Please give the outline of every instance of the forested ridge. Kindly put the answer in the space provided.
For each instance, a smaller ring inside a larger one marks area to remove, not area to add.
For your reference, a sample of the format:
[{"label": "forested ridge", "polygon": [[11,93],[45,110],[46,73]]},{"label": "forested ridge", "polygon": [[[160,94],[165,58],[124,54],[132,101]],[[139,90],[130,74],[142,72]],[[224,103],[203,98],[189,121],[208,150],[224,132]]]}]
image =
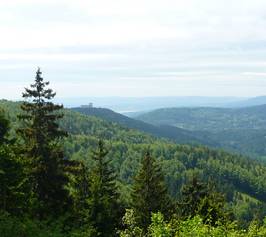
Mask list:
[{"label": "forested ridge", "polygon": [[148,134],[91,116],[65,109],[51,102],[55,95],[38,71],[33,85],[23,93],[24,102],[12,102],[4,100],[0,102],[1,113],[0,120],[0,161],[1,203],[0,230],[3,236],[265,236],[266,227],[262,220],[266,214],[266,183],[266,166],[263,162],[255,161],[243,156],[231,154],[221,150],[216,150],[203,146],[180,145],[165,139],[159,139]]},{"label": "forested ridge", "polygon": [[138,130],[160,138],[165,138],[170,139],[175,142],[181,144],[200,144],[211,145],[209,144],[215,145],[211,141],[204,139],[204,140],[194,134],[194,133],[184,129],[178,128],[173,126],[163,125],[157,126],[127,117],[127,116],[117,113],[109,109],[103,108],[99,108],[91,107],[93,108],[81,107],[70,108],[71,110],[87,115],[94,116],[104,120],[118,124],[125,127]]},{"label": "forested ridge", "polygon": [[165,108],[156,110],[136,116],[136,119],[158,126],[166,125],[189,130],[191,134],[206,142],[211,141],[210,145],[246,155],[255,158],[264,158],[266,155],[266,142],[265,138],[266,134],[266,105],[255,106],[240,108],[213,108],[209,107],[187,108]]},{"label": "forested ridge", "polygon": [[141,120],[149,122],[153,124],[164,124],[173,125],[191,130],[219,131],[227,130],[232,129],[265,129],[265,123],[266,117],[265,115],[266,105],[260,105],[256,106],[240,108],[215,108],[209,107],[187,108],[165,108],[156,110],[136,116]]}]

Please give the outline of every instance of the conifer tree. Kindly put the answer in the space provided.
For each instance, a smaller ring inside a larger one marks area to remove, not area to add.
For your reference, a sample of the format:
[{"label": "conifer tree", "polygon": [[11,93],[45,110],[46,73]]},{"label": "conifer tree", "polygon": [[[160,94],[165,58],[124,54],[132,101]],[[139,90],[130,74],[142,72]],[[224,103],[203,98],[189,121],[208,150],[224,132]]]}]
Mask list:
[{"label": "conifer tree", "polygon": [[8,138],[9,126],[9,120],[5,118],[4,111],[0,110],[0,210],[8,212],[12,214],[18,214],[23,211],[25,207],[24,202],[24,185],[25,178],[24,176],[22,164],[16,155],[15,156],[14,150],[13,141]]},{"label": "conifer tree", "polygon": [[72,198],[73,202],[73,210],[75,218],[75,222],[79,225],[83,225],[85,220],[87,216],[88,208],[88,201],[90,197],[89,183],[90,183],[89,169],[83,161],[80,161],[76,167],[75,172],[72,172],[71,179],[69,186],[70,194]]},{"label": "conifer tree", "polygon": [[181,191],[182,197],[182,201],[181,205],[182,215],[185,217],[193,217],[199,215],[202,217],[204,222],[213,225],[215,225],[218,220],[222,221],[226,221],[229,217],[229,212],[228,214],[224,207],[225,203],[225,197],[220,193],[214,190],[213,186],[210,183],[206,184],[200,181],[197,177],[193,177],[191,181],[183,186]]},{"label": "conifer tree", "polygon": [[7,137],[9,128],[9,120],[5,118],[4,111],[0,109],[0,145],[2,145],[8,141]]},{"label": "conifer tree", "polygon": [[110,160],[105,156],[109,153],[104,147],[103,143],[100,139],[97,150],[93,154],[93,158],[95,162],[95,166],[91,170],[90,178],[89,191],[91,196],[88,200],[89,208],[89,220],[100,236],[114,236],[117,225],[119,218],[118,216],[120,211],[119,201],[119,197],[118,193],[115,179],[116,177],[110,166]]},{"label": "conifer tree", "polygon": [[132,204],[135,215],[140,227],[147,229],[148,225],[150,224],[152,212],[160,212],[168,216],[171,207],[171,203],[164,180],[164,177],[161,169],[155,159],[151,156],[149,150],[145,155],[142,161],[142,166],[134,180],[132,196]]},{"label": "conifer tree", "polygon": [[198,210],[201,202],[208,194],[207,186],[203,183],[199,181],[198,177],[193,176],[193,177],[188,183],[183,185],[181,192],[182,202],[181,201],[182,216],[188,217],[189,216],[193,217],[194,216],[198,213]]},{"label": "conifer tree", "polygon": [[64,107],[61,105],[56,105],[50,101],[56,96],[52,89],[47,88],[49,82],[44,82],[40,69],[37,70],[34,83],[29,88],[25,88],[25,92],[23,93],[23,97],[25,100],[21,106],[22,112],[18,117],[22,122],[22,126],[17,130],[18,134],[22,137],[23,143],[21,146],[24,157],[28,165],[28,174],[30,178],[33,212],[39,218],[44,218],[51,215],[59,215],[64,210],[69,201],[68,197],[68,193],[65,188],[68,181],[67,175],[64,170],[67,163],[67,161],[64,157],[63,150],[60,143],[61,139],[67,135],[65,131],[62,131],[59,127],[58,120],[62,118],[63,114],[59,111]]}]

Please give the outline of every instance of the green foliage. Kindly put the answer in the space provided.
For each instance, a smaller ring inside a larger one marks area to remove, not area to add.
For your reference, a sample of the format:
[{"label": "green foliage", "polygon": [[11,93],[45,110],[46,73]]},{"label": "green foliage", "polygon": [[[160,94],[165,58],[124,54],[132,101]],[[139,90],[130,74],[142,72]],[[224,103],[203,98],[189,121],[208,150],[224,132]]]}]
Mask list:
[{"label": "green foliage", "polygon": [[110,162],[106,157],[107,153],[108,153],[104,146],[102,141],[99,141],[98,148],[93,154],[93,158],[95,161],[95,165],[92,169],[90,173],[89,184],[89,193],[90,195],[87,200],[88,202],[89,221],[94,227],[96,229],[100,236],[113,236],[115,232],[115,229],[118,224],[119,214],[119,196],[116,185],[114,172],[111,169],[109,164]]},{"label": "green foliage", "polygon": [[7,211],[11,213],[19,213],[24,210],[23,205],[25,200],[25,196],[23,190],[25,187],[25,178],[23,170],[22,163],[16,155],[14,151],[15,147],[14,148],[13,141],[8,140],[9,125],[9,121],[4,117],[4,113],[0,109],[0,210]]},{"label": "green foliage", "polygon": [[151,219],[151,223],[148,229],[148,235],[154,237],[169,237],[173,236],[173,231],[170,224],[168,224],[164,221],[164,217],[160,212],[156,214],[152,214]]},{"label": "green foliage", "polygon": [[184,216],[188,217],[197,215],[200,210],[199,210],[202,203],[201,202],[207,197],[208,193],[207,186],[203,183],[199,181],[196,177],[193,177],[191,181],[183,186],[181,191],[182,199],[181,207],[182,209],[182,216]]},{"label": "green foliage", "polygon": [[[113,123],[110,123],[92,116],[87,116],[68,110],[64,110],[65,117],[60,121],[61,128],[68,131],[70,134],[64,141],[64,145],[65,157],[75,160],[84,160],[90,169],[94,162],[92,158],[93,150],[97,148],[98,141],[101,137],[110,148],[107,156],[117,175],[122,191],[121,195],[123,200],[128,203],[130,202],[128,193],[133,180],[132,179],[136,174],[140,166],[140,162],[148,146],[152,156],[157,158],[162,168],[167,186],[172,197],[178,199],[180,195],[180,190],[183,184],[196,172],[205,182],[211,178],[216,184],[218,190],[226,195],[226,199],[230,206],[234,206],[235,216],[240,209],[238,203],[242,201],[232,202],[236,192],[242,193],[259,201],[251,204],[251,199],[246,200],[245,204],[241,205],[241,212],[244,215],[238,215],[238,218],[247,218],[248,221],[252,220],[256,210],[262,210],[262,217],[264,208],[260,207],[266,200],[266,165],[262,162],[251,160],[249,158],[201,146],[178,145],[162,139],[157,139],[141,132],[125,128]],[[2,100],[0,106],[4,108],[8,114],[12,123],[12,128],[17,128],[20,122],[16,120],[16,114],[21,112],[19,108],[20,103],[16,103]]]},{"label": "green foliage", "polygon": [[146,229],[150,222],[151,213],[159,211],[163,213],[169,213],[171,206],[170,200],[165,183],[164,182],[164,177],[161,171],[160,166],[156,162],[154,158],[153,159],[148,151],[146,153],[142,161],[142,165],[137,175],[134,180],[132,195],[132,206],[134,210],[137,220],[139,224],[142,228]]},{"label": "green foliage", "polygon": [[148,122],[152,124],[166,124],[184,128],[190,130],[217,131],[237,129],[265,129],[265,122],[266,118],[265,113],[266,105],[262,105],[258,106],[239,108],[217,108],[207,107],[185,108],[165,108],[159,109],[140,115],[136,118]]},{"label": "green foliage", "polygon": [[72,219],[74,219],[73,223],[71,223],[75,226],[79,226],[88,224],[87,219],[86,221],[88,214],[88,200],[90,196],[89,185],[90,179],[89,174],[89,170],[85,162],[80,161],[76,167],[75,168],[74,172],[72,171],[69,177],[70,181],[68,185],[68,189],[70,194],[70,196],[73,201]]},{"label": "green foliage", "polygon": [[[226,225],[219,223],[215,226],[204,223],[201,217],[196,216],[191,219],[184,220],[180,221],[176,219],[171,219],[169,222],[165,221],[163,215],[160,213],[153,213],[151,223],[149,227],[149,232],[145,236],[148,237],[210,237],[264,237],[266,233],[266,223],[260,226],[256,222],[251,223],[251,224],[247,230],[239,230],[234,222]],[[142,235],[137,233],[136,235],[124,235],[124,233],[133,233],[129,231],[131,229],[127,229],[120,233],[120,237],[130,236],[139,237],[144,236]],[[136,230],[139,227],[135,227]],[[127,221],[130,222],[130,220]]]},{"label": "green foliage", "polygon": [[4,111],[0,110],[0,145],[1,145],[7,142],[8,141],[7,138],[8,133],[10,124],[8,120],[8,119],[5,118]]},{"label": "green foliage", "polygon": [[28,101],[24,101],[21,106],[22,113],[18,117],[22,122],[22,124],[17,131],[22,139],[21,146],[23,155],[23,159],[27,162],[28,166],[27,172],[31,186],[30,195],[31,193],[30,204],[34,213],[40,218],[44,218],[51,215],[58,215],[64,211],[68,202],[68,194],[64,187],[68,181],[67,177],[64,171],[66,164],[60,142],[60,139],[66,135],[64,131],[60,129],[57,121],[64,116],[57,111],[62,109],[62,105],[54,105],[50,100],[54,98],[55,94],[52,90],[45,87],[49,85],[49,81],[45,83],[38,68],[34,84],[32,84],[30,89],[26,88],[23,97]]},{"label": "green foliage", "polygon": [[[62,106],[53,104],[51,100],[55,95],[51,89],[47,89],[49,82],[44,82],[38,69],[34,84],[22,96],[27,100],[22,103],[13,103],[6,101],[0,101],[0,105],[4,107],[10,118],[12,128],[9,132],[9,122],[0,114],[0,208],[6,212],[0,214],[0,233],[6,236],[114,236],[118,233],[121,236],[261,236],[265,236],[265,224],[261,223],[265,212],[266,188],[266,167],[263,162],[253,161],[248,158],[201,146],[178,145],[167,140],[155,138],[145,133],[94,117],[67,110],[61,110]],[[167,188],[175,201],[182,200],[183,215],[171,215],[176,211],[171,205]],[[233,207],[234,213],[242,227],[247,227],[246,231],[240,230],[238,225],[226,218],[225,207],[229,208]],[[217,185],[212,189],[198,182],[187,183],[195,174],[206,184],[210,178]],[[127,210],[122,221],[126,229],[116,232],[121,223],[120,214],[124,205],[133,209]],[[20,137],[16,137],[15,130],[17,130]],[[65,137],[67,130],[71,136]],[[104,147],[103,143],[107,144],[108,150]],[[120,194],[123,201],[123,206],[120,201]],[[20,120],[15,119],[18,113]],[[251,219],[256,220],[249,225]],[[185,184],[182,192],[180,188]],[[148,146],[150,152],[146,153]]]},{"label": "green foliage", "polygon": [[10,215],[6,213],[0,213],[0,229],[1,237],[54,237],[58,237],[69,236],[62,232],[62,224],[59,223],[61,222],[54,221],[51,225],[47,225],[47,223],[42,222],[25,217],[21,218],[15,217]]},{"label": "green foliage", "polygon": [[266,154],[266,145],[265,141],[266,129],[265,105],[257,106],[243,108],[237,108],[233,109],[204,107],[200,108],[165,108],[152,111],[141,115],[136,118],[141,120],[141,121],[155,125],[166,125],[184,129],[184,131],[189,130],[192,136],[199,139],[202,144],[210,145],[214,147],[220,147],[229,151],[232,151],[254,157],[264,157]]},{"label": "green foliage", "polygon": [[154,126],[154,125],[130,118],[121,114],[115,112],[109,109],[101,108],[89,108],[80,107],[76,108],[72,108],[71,110],[87,115],[92,116],[114,123],[119,124],[120,126],[141,131],[152,135],[156,137],[163,138],[167,138],[172,140],[178,143],[185,144],[191,144],[195,143],[200,144],[210,144],[207,141],[200,139],[191,132],[187,130],[182,129],[172,126]]},{"label": "green foliage", "polygon": [[23,191],[25,186],[26,177],[25,177],[21,161],[18,159],[9,147],[0,146],[0,209],[14,213],[19,213],[25,210],[25,202],[26,197]]},{"label": "green foliage", "polygon": [[225,223],[228,219],[229,215],[225,209],[225,200],[223,195],[213,190],[210,186],[199,181],[198,177],[193,177],[191,181],[183,186],[181,192],[181,203],[180,207],[182,211],[182,217],[193,217],[197,215],[201,216],[204,222],[204,223],[208,223],[212,225],[216,225],[217,221],[222,221]]},{"label": "green foliage", "polygon": [[122,223],[125,228],[124,230],[120,231],[118,231],[120,237],[144,237],[145,235],[143,229],[137,226],[137,221],[135,216],[134,211],[133,209],[126,209],[126,212],[123,218],[122,219]]}]

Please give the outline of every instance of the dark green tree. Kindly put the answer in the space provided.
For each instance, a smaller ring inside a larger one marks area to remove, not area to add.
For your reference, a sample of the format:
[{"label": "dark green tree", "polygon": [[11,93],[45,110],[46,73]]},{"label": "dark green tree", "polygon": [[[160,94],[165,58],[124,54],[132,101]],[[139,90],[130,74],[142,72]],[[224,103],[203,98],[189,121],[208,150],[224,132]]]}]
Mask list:
[{"label": "dark green tree", "polygon": [[229,217],[229,215],[225,209],[225,200],[224,195],[216,191],[211,183],[204,183],[199,180],[196,176],[193,176],[191,180],[187,184],[183,185],[181,192],[182,201],[181,202],[181,206],[182,216],[186,218],[189,217],[193,217],[199,215],[202,217],[204,222],[213,225],[215,225],[217,221],[226,221]]},{"label": "dark green tree", "polygon": [[22,126],[16,132],[22,137],[23,143],[21,144],[23,156],[27,163],[28,167],[27,173],[30,178],[31,190],[31,202],[33,213],[39,218],[44,218],[51,215],[55,216],[65,211],[69,202],[68,193],[65,187],[68,182],[68,178],[65,171],[68,162],[65,158],[61,144],[61,139],[67,135],[67,133],[59,128],[58,120],[63,117],[63,113],[59,113],[63,106],[61,105],[56,105],[51,101],[56,95],[52,89],[47,88],[50,82],[45,82],[41,76],[42,74],[39,68],[36,75],[34,84],[30,85],[30,88],[25,88],[25,92],[23,93],[23,97],[25,100],[21,106],[22,112],[18,117],[22,122]]},{"label": "dark green tree", "polygon": [[90,206],[89,204],[91,199],[90,186],[90,172],[89,168],[85,162],[81,160],[82,161],[75,162],[75,165],[71,167],[71,171],[69,176],[70,180],[68,187],[73,203],[73,208],[69,217],[67,224],[69,228],[73,228],[78,230],[81,236],[97,236],[97,232],[98,233],[89,217],[90,211]]},{"label": "dark green tree", "polygon": [[195,176],[194,175],[190,181],[186,184],[183,185],[181,192],[181,199],[182,197],[181,206],[182,216],[187,217],[191,216],[191,217],[195,216],[198,212],[199,207],[201,202],[204,198],[208,196],[208,192],[207,185],[206,185],[202,182]]},{"label": "dark green tree", "polygon": [[139,171],[134,180],[133,186],[132,197],[132,206],[137,220],[141,228],[147,229],[148,225],[150,224],[152,212],[160,212],[168,216],[171,206],[171,202],[165,183],[163,174],[159,165],[153,157],[151,157],[149,150],[145,155],[142,161],[141,167]]},{"label": "dark green tree", "polygon": [[89,211],[89,221],[97,232],[99,236],[115,236],[116,228],[118,224],[120,210],[118,190],[116,184],[116,176],[110,166],[110,160],[105,156],[109,153],[104,147],[103,141],[99,141],[98,148],[93,154],[93,159],[95,162],[95,166],[92,168],[90,176],[89,185],[90,198],[88,199]]},{"label": "dark green tree", "polygon": [[90,181],[90,173],[88,168],[85,163],[86,162],[80,161],[76,167],[74,172],[70,172],[73,174],[69,177],[71,177],[71,181],[69,185],[70,194],[72,198],[73,202],[73,213],[75,217],[75,221],[77,225],[83,225],[86,218],[89,207],[88,205],[88,201],[90,197],[89,183]]},{"label": "dark green tree", "polygon": [[14,142],[8,138],[9,134],[8,134],[10,126],[9,125],[9,120],[5,118],[4,111],[0,110],[0,209],[4,211],[8,212],[12,214],[19,214],[24,210],[26,205],[24,205],[25,197],[25,189],[24,191],[25,177],[23,171],[23,167],[19,157],[17,157],[14,151],[15,147],[14,146]]},{"label": "dark green tree", "polygon": [[8,119],[6,119],[4,111],[1,108],[0,110],[0,145],[6,144],[8,142],[7,135],[8,137],[8,132],[10,127],[9,123],[10,123]]}]

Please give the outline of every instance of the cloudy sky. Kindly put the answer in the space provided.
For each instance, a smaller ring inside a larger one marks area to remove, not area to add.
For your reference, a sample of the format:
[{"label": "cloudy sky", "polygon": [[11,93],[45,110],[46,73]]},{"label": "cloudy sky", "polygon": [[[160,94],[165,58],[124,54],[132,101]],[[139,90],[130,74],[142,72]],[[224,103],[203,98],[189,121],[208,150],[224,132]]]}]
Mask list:
[{"label": "cloudy sky", "polygon": [[256,96],[266,94],[266,0],[115,0],[0,0],[0,97],[11,99],[19,98],[23,87],[28,85],[34,78],[35,71],[39,65],[42,69],[44,78],[49,81],[60,97],[109,96],[193,96],[197,95],[218,96]]}]

